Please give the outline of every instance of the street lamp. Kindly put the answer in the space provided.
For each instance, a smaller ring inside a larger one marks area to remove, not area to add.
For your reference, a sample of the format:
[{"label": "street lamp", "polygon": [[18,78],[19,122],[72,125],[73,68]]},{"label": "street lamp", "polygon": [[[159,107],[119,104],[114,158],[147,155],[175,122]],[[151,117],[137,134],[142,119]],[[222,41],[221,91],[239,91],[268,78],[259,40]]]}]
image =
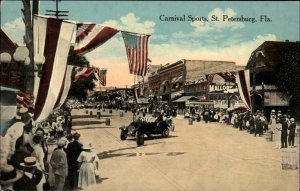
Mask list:
[{"label": "street lamp", "polygon": [[25,66],[24,70],[20,72],[24,75],[24,78],[23,83],[24,83],[22,88],[27,92],[26,89],[32,87],[34,82],[33,73],[34,72],[38,72],[39,77],[41,75],[42,67],[45,61],[45,57],[42,55],[36,55],[34,58],[35,68],[34,66],[34,71],[28,70],[26,70],[26,67],[29,67],[30,61],[28,48],[25,46],[18,46],[12,56],[8,53],[7,52],[1,53],[0,58],[1,63],[2,67],[2,70],[7,70],[8,68],[8,64],[10,64],[13,60],[21,66]]}]

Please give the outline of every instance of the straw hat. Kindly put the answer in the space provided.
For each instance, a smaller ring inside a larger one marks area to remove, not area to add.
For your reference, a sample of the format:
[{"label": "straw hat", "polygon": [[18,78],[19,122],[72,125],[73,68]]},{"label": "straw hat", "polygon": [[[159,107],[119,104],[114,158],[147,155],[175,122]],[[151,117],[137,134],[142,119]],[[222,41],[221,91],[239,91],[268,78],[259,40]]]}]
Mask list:
[{"label": "straw hat", "polygon": [[15,182],[20,179],[23,175],[23,172],[14,168],[12,165],[10,165],[4,164],[6,165],[1,165],[0,168],[1,173],[0,178],[0,184],[9,184]]},{"label": "straw hat", "polygon": [[275,109],[272,109],[271,112],[274,113],[275,113]]},{"label": "straw hat", "polygon": [[290,121],[294,122],[296,120],[293,118],[291,118]]},{"label": "straw hat", "polygon": [[38,162],[37,162],[35,157],[26,157],[25,159],[24,157],[24,162],[19,164],[21,165],[19,166],[28,167],[34,167],[38,165]]}]

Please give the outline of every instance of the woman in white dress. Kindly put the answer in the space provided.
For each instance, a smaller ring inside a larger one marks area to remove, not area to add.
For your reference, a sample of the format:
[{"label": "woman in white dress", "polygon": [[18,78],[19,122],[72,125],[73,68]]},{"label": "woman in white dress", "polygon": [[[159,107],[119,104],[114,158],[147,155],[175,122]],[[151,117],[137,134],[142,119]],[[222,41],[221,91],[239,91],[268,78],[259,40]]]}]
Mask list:
[{"label": "woman in white dress", "polygon": [[276,144],[275,148],[280,148],[280,139],[281,141],[280,137],[277,136],[280,135],[280,132],[278,132],[276,121],[276,117],[275,110],[272,110],[271,112],[269,125],[270,127],[270,131],[274,132],[273,133],[273,140],[274,140]]},{"label": "woman in white dress", "polygon": [[98,158],[94,152],[92,152],[93,147],[92,148],[91,144],[82,147],[83,151],[82,151],[77,160],[80,164],[79,176],[78,183],[78,187],[84,190],[88,187],[96,184],[95,164],[98,160]]}]

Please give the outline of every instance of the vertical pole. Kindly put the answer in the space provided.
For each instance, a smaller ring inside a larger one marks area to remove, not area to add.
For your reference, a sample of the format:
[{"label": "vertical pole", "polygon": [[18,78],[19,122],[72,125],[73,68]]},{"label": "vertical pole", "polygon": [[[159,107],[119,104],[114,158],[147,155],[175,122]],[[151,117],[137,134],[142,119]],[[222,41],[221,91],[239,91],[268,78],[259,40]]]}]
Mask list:
[{"label": "vertical pole", "polygon": [[56,16],[57,20],[59,17],[58,4],[58,0],[56,0]]},{"label": "vertical pole", "polygon": [[256,92],[255,94],[256,90],[256,58],[255,56],[254,62],[252,64],[252,113],[256,112],[255,111],[255,96]]}]

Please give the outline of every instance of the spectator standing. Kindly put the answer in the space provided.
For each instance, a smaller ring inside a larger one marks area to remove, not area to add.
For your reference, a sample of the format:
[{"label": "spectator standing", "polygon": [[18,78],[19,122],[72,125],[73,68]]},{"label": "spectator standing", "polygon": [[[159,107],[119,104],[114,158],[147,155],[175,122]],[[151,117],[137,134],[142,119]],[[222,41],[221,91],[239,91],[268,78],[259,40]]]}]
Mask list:
[{"label": "spectator standing", "polygon": [[78,183],[78,179],[79,173],[78,174],[79,166],[77,160],[79,156],[82,151],[82,145],[79,140],[80,136],[80,134],[79,133],[75,133],[73,136],[74,140],[68,144],[66,151],[67,152],[68,170],[68,179],[69,185],[71,189],[75,189],[77,187]]},{"label": "spectator standing", "polygon": [[89,144],[82,147],[82,151],[83,150],[80,154],[77,161],[80,163],[80,169],[79,174],[78,187],[82,189],[85,189],[90,186],[96,184],[95,164],[98,159],[94,152],[92,152],[93,147]]},{"label": "spectator standing", "polygon": [[288,128],[288,124],[286,119],[286,115],[283,115],[282,119],[281,132],[281,148],[287,148],[287,144]]},{"label": "spectator standing", "polygon": [[40,144],[41,144],[42,138],[42,137],[38,135],[34,135],[33,140],[34,145],[33,147],[33,151],[31,155],[36,158],[37,161],[40,165],[40,169],[43,171],[45,171],[44,160],[45,155],[43,150]]},{"label": "spectator standing", "polygon": [[[24,176],[29,178],[30,181],[29,184],[34,185],[37,191],[43,191],[43,186],[46,181],[45,177],[43,173],[40,169],[38,169],[39,164],[37,162],[35,157],[28,157],[26,158],[25,158],[23,163],[19,163],[21,164],[19,165],[24,167]],[[20,189],[20,190],[30,190],[25,183],[20,182],[15,185],[14,186]],[[26,189],[25,188],[26,186]]]},{"label": "spectator standing", "polygon": [[288,140],[289,147],[294,147],[295,133],[296,128],[296,124],[294,118],[291,118],[290,120],[290,124],[288,128],[289,131]]},{"label": "spectator standing", "polygon": [[63,137],[64,138],[59,139],[57,145],[57,147],[52,154],[50,161],[50,165],[52,166],[52,171],[55,177],[55,191],[62,191],[65,183],[65,179],[68,174],[68,167],[66,154],[64,150],[64,146],[66,145],[67,141],[67,139]]}]

